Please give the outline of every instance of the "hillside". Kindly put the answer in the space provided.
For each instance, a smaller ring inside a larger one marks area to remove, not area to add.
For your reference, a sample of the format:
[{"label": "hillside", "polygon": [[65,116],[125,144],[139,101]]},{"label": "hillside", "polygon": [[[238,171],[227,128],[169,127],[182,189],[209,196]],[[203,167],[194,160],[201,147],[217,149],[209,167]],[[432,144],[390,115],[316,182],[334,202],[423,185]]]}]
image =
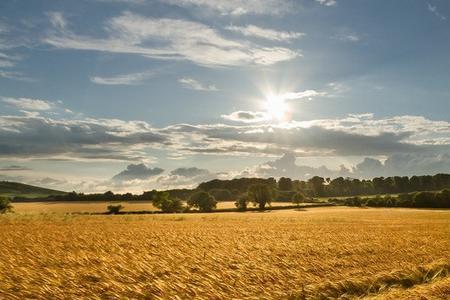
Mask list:
[{"label": "hillside", "polygon": [[34,186],[16,182],[0,181],[0,196],[4,196],[9,197],[19,196],[29,198],[39,198],[46,197],[50,195],[61,195],[66,194],[66,192],[55,190]]}]

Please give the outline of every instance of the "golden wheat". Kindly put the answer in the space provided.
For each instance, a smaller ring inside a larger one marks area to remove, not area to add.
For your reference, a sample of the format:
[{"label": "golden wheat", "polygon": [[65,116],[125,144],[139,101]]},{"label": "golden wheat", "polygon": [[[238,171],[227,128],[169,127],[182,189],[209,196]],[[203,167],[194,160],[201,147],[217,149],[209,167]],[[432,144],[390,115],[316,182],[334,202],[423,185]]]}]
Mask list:
[{"label": "golden wheat", "polygon": [[317,208],[300,211],[277,211],[271,212],[123,216],[45,215],[6,215],[0,217],[0,247],[2,257],[0,261],[0,299],[81,299],[275,299],[283,298],[302,299],[350,299],[359,297],[397,299],[426,295],[431,299],[446,299],[450,294],[448,286],[450,255],[450,211],[394,209]]},{"label": "golden wheat", "polygon": [[[57,201],[53,202],[33,202],[13,203],[14,211],[18,213],[76,213],[80,212],[95,213],[99,213],[107,211],[107,206],[112,204],[116,205],[120,204],[124,206],[124,211],[153,211],[157,210],[150,201],[137,201],[119,202],[97,201],[93,202],[71,201]],[[231,208],[236,208],[233,201],[227,202],[220,202],[216,205],[218,209]],[[273,202],[271,206],[280,206],[293,205],[291,202]]]}]

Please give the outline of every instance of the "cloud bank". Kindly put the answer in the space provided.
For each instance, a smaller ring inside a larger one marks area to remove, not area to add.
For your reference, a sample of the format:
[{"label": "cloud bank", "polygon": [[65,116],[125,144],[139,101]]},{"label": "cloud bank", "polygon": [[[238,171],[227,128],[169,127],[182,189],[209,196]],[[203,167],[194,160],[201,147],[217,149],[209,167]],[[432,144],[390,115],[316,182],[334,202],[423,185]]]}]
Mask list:
[{"label": "cloud bank", "polygon": [[301,56],[298,51],[282,47],[271,47],[263,46],[246,41],[234,40],[225,37],[215,29],[202,23],[180,19],[146,17],[129,12],[125,12],[120,16],[109,19],[105,25],[107,37],[101,38],[79,35],[66,28],[58,25],[61,21],[57,22],[51,18],[51,22],[54,26],[54,31],[45,38],[43,42],[62,49],[91,50],[105,52],[135,54],[154,59],[169,60],[187,60],[199,65],[210,67],[247,65],[251,64],[262,65],[269,65],[288,60]]},{"label": "cloud bank", "polygon": [[154,176],[158,175],[164,172],[164,170],[160,168],[157,167],[153,168],[148,167],[144,164],[143,163],[139,164],[131,164],[127,166],[126,170],[123,171],[113,176],[112,180],[119,181],[127,181],[137,179],[147,179]]}]

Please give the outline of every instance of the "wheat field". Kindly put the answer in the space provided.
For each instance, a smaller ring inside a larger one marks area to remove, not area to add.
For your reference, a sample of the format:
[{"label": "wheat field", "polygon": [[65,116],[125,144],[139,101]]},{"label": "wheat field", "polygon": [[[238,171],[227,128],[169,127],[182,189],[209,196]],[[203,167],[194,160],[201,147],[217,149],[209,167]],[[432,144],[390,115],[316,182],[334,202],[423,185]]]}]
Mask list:
[{"label": "wheat field", "polygon": [[[23,202],[13,203],[14,209],[15,212],[23,214],[48,213],[96,213],[107,212],[107,205],[116,205],[120,204],[124,206],[123,211],[154,211],[159,210],[152,205],[151,201],[127,201],[122,202],[94,201],[90,202],[86,201],[55,201],[53,202]],[[228,201],[226,202],[217,202],[217,209],[232,208],[236,208],[233,201]],[[282,206],[293,205],[291,202],[273,202],[271,206]]]},{"label": "wheat field", "polygon": [[114,215],[12,214],[0,216],[0,246],[2,257],[0,262],[0,299],[269,299],[450,299],[450,211],[399,209],[365,209],[336,207],[267,212],[161,215]]}]

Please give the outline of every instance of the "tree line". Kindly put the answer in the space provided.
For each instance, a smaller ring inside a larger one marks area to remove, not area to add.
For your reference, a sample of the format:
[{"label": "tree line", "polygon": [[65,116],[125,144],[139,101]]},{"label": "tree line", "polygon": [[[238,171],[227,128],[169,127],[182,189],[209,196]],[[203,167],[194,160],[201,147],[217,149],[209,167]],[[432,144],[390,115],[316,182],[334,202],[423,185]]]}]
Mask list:
[{"label": "tree line", "polygon": [[334,197],[383,194],[406,193],[416,191],[421,191],[440,190],[446,188],[450,188],[450,174],[437,174],[433,176],[429,175],[408,177],[406,176],[376,177],[372,179],[359,179],[338,177],[333,179],[315,176],[306,181],[298,180],[293,180],[290,178],[282,177],[277,181],[273,178],[264,179],[258,178],[243,178],[228,180],[221,180],[217,179],[202,183],[198,187],[198,189],[209,191],[224,189],[230,191],[234,194],[241,194],[246,192],[249,186],[256,184],[263,184],[278,191],[277,200],[282,201],[283,197],[291,198],[294,194],[291,192],[300,192],[308,197]]},{"label": "tree line", "polygon": [[[362,196],[381,194],[396,194],[409,195],[414,192],[440,190],[450,187],[450,174],[437,174],[435,175],[415,176],[409,177],[405,176],[377,177],[370,180],[338,177],[333,179],[315,176],[306,181],[291,179],[283,176],[279,179],[271,178],[239,178],[228,180],[221,180],[217,179],[202,183],[195,189],[175,189],[164,191],[147,191],[137,195],[129,193],[121,194],[116,194],[110,191],[103,193],[86,194],[73,192],[62,195],[52,195],[45,198],[33,199],[33,201],[39,200],[45,201],[152,201],[154,206],[166,212],[175,212],[196,209],[203,211],[209,211],[216,208],[217,201],[235,201],[236,207],[240,210],[246,210],[250,203],[262,209],[273,201],[282,202],[292,202],[298,204],[304,202],[312,202],[319,197],[350,197],[348,201],[343,204],[352,204],[353,199],[364,199],[356,196]],[[15,197],[12,201],[31,201],[27,198]],[[368,206],[375,206],[373,198],[367,198]],[[377,201],[382,202],[384,197],[379,196]],[[391,202],[400,203],[404,202],[391,199]],[[363,204],[363,200],[354,200]],[[428,204],[430,208],[435,204]]]},{"label": "tree line", "polygon": [[378,195],[374,197],[351,197],[343,199],[331,199],[329,200],[339,204],[350,206],[363,207],[363,206],[372,207],[398,207],[421,208],[450,208],[450,189],[446,189],[437,192],[421,191],[423,192],[404,193],[396,195],[386,195],[384,196]]}]

